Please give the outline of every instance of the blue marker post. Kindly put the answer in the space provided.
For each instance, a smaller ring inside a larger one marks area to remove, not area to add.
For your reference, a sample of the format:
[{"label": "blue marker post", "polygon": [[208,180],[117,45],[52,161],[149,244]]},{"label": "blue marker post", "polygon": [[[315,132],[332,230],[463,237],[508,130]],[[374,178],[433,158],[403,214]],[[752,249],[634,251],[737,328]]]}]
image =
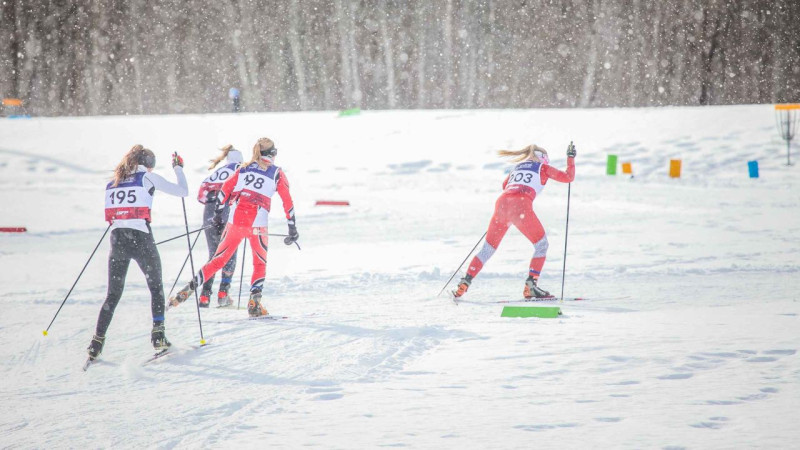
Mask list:
[{"label": "blue marker post", "polygon": [[750,178],[759,178],[759,171],[758,162],[754,160],[755,161],[748,161],[748,169]]},{"label": "blue marker post", "polygon": [[240,112],[240,90],[234,87],[229,88],[229,97],[233,103],[232,108],[232,112],[236,113]]}]

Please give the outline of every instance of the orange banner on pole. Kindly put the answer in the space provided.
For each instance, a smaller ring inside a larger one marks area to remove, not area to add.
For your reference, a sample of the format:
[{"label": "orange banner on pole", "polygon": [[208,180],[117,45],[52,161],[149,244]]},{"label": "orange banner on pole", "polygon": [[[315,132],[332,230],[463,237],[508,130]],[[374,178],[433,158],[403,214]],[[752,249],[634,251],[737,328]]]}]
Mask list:
[{"label": "orange banner on pole", "polygon": [[679,178],[681,174],[681,160],[670,160],[669,175],[670,177],[675,178]]}]

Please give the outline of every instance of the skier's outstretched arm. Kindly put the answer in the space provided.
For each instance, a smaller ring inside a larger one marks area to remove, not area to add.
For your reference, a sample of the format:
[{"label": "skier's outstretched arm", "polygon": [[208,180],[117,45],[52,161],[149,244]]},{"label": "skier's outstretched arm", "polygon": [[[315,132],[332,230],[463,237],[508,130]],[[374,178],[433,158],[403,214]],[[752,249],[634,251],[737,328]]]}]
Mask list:
[{"label": "skier's outstretched arm", "polygon": [[150,172],[145,175],[145,179],[149,181],[156,190],[161,191],[167,194],[179,197],[186,197],[188,194],[188,185],[181,165],[175,165],[173,168],[177,178],[177,184],[169,181],[157,174]]},{"label": "skier's outstretched arm", "polygon": [[277,192],[281,198],[286,217],[288,219],[293,221],[294,215],[293,200],[292,200],[289,188],[289,183],[285,173],[281,170],[278,180],[277,187]]},{"label": "skier's outstretched arm", "polygon": [[554,179],[556,181],[564,183],[569,183],[573,181],[575,176],[575,163],[576,149],[572,142],[568,145],[567,154],[567,168],[566,172],[561,171],[549,165],[545,165],[543,172],[546,178]]},{"label": "skier's outstretched arm", "polygon": [[289,236],[284,239],[284,243],[287,245],[294,243],[299,239],[299,234],[297,230],[296,225],[293,203],[290,192],[288,179],[283,171],[281,171],[278,176],[277,191],[282,200],[283,206],[287,220],[288,230]]},{"label": "skier's outstretched arm", "polygon": [[566,171],[562,171],[552,166],[548,165],[543,166],[543,171],[545,175],[548,179],[552,179],[559,182],[565,183],[569,183],[573,181],[575,176],[575,167],[574,158],[568,158],[567,169]]}]

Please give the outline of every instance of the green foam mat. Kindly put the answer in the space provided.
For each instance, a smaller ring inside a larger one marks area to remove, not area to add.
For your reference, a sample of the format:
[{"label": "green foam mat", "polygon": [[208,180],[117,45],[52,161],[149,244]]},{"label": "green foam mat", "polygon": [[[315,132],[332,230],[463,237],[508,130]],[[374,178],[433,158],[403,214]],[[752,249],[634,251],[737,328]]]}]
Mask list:
[{"label": "green foam mat", "polygon": [[501,314],[501,317],[527,317],[550,318],[557,318],[561,313],[560,307],[536,307],[514,306],[505,306]]}]

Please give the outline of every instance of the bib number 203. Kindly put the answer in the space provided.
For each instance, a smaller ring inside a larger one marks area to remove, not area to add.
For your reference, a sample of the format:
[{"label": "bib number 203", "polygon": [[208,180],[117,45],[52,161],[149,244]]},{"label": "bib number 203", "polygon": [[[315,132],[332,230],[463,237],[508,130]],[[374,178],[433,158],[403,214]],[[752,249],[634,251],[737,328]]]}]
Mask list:
[{"label": "bib number 203", "polygon": [[127,192],[123,190],[117,190],[116,192],[112,192],[110,195],[111,204],[121,204],[126,202],[131,204],[136,202],[137,198],[134,190],[128,190]]},{"label": "bib number 203", "polygon": [[263,188],[264,178],[256,176],[252,174],[247,174],[245,177],[245,184],[248,186],[252,184],[254,188],[259,189]]},{"label": "bib number 203", "polygon": [[532,182],[533,172],[514,172],[510,177],[509,182],[517,183],[521,182],[526,184]]}]

